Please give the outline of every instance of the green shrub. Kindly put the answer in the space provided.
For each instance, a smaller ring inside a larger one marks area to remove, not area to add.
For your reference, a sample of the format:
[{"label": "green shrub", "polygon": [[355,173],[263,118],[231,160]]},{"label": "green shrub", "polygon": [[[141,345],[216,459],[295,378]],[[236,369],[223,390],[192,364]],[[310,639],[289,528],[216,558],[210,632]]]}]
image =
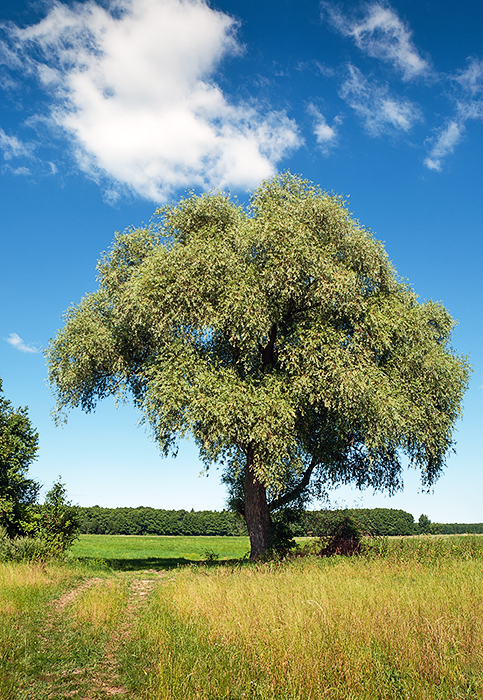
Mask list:
[{"label": "green shrub", "polygon": [[45,497],[44,504],[36,506],[32,509],[32,518],[31,533],[34,538],[42,540],[45,544],[51,556],[58,556],[64,554],[72,545],[79,535],[79,518],[77,509],[66,498],[67,491],[65,486],[61,481],[59,477]]},{"label": "green shrub", "polygon": [[40,505],[36,504],[27,509],[24,515],[25,520],[22,525],[26,535],[10,536],[6,528],[0,526],[0,561],[44,561],[49,559],[62,557],[78,537],[79,529],[77,510],[66,499],[66,489],[59,479],[53,486],[46,496],[44,504]]},{"label": "green shrub", "polygon": [[50,545],[43,539],[39,537],[21,536],[10,538],[3,527],[0,531],[0,561],[12,561],[16,562],[35,561],[43,561],[52,557]]},{"label": "green shrub", "polygon": [[320,556],[325,556],[340,555],[349,556],[361,553],[362,541],[364,535],[369,534],[366,529],[367,523],[354,515],[350,514],[346,511],[326,511],[323,517],[317,522],[316,540],[303,550],[304,553],[311,553]]},{"label": "green shrub", "polygon": [[0,526],[5,529],[10,537],[23,534],[23,522],[26,509],[36,501],[40,485],[27,475],[30,464],[36,457],[38,446],[38,435],[32,426],[28,417],[27,408],[14,409],[10,401],[3,397],[2,382],[0,378]]}]

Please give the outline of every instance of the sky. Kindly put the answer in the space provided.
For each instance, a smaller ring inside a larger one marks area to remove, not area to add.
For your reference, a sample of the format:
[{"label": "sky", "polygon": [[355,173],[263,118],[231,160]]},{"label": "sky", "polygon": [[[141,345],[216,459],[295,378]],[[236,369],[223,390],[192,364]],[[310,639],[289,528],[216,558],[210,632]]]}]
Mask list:
[{"label": "sky", "polygon": [[409,280],[420,297],[443,302],[458,323],[453,336],[454,351],[469,356],[473,371],[447,468],[430,494],[421,493],[418,472],[407,471],[404,491],[392,497],[344,488],[331,492],[331,505],[403,508],[418,518],[423,512],[434,522],[483,522],[483,474],[480,442],[483,390],[482,255],[483,189],[483,5],[475,0],[395,0],[391,2],[342,3],[296,0],[116,0],[82,1],[2,0],[0,9],[0,371],[5,395],[16,406],[26,406],[39,435],[39,455],[29,472],[48,489],[60,474],[71,499],[80,505],[127,506],[221,510],[227,497],[215,467],[205,477],[193,442],[182,442],[177,459],[163,459],[133,407],[105,400],[92,415],[73,411],[65,427],[56,427],[50,415],[55,403],[46,381],[44,350],[62,324],[62,312],[96,288],[96,264],[117,231],[147,223],[159,205],[179,199],[188,190],[231,190],[243,203],[262,180],[287,168],[346,198],[351,213],[383,243],[400,276]]}]

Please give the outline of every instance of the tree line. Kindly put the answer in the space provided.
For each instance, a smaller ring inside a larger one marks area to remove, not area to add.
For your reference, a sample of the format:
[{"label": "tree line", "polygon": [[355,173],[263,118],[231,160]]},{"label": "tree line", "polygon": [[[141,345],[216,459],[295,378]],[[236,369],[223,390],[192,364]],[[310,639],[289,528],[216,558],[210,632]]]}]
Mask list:
[{"label": "tree line", "polygon": [[384,508],[367,509],[357,508],[351,508],[334,511],[327,510],[319,511],[305,511],[304,516],[304,535],[318,536],[326,531],[331,522],[336,518],[341,519],[348,517],[355,523],[362,534],[376,536],[403,536],[419,534],[418,524],[414,520],[413,515],[403,510]]},{"label": "tree line", "polygon": [[433,525],[436,525],[439,530],[436,534],[483,534],[483,523],[469,523],[465,524],[459,523],[451,523],[441,524],[437,523]]},{"label": "tree line", "polygon": [[202,511],[170,510],[156,509],[151,507],[123,508],[106,508],[95,505],[91,507],[78,507],[80,534],[140,535],[227,536],[247,535],[246,526],[238,515],[229,511]]},{"label": "tree line", "polygon": [[[197,511],[158,509],[150,507],[130,507],[108,508],[97,506],[79,507],[77,511],[80,530],[81,534],[196,536],[239,536],[248,535],[245,523],[239,515],[228,510],[216,511],[205,510]],[[375,536],[406,536],[420,534],[450,534],[483,533],[483,523],[459,524],[449,524],[433,523],[423,514],[416,523],[413,515],[401,509],[382,508],[366,509],[356,509],[304,511],[290,524],[291,536],[319,536],[334,517],[343,517],[348,516],[356,522],[363,533]]]},{"label": "tree line", "polygon": [[[349,509],[333,511],[305,511],[303,523],[304,529],[303,535],[319,536],[327,531],[335,520],[340,520],[348,518],[355,523],[362,534],[374,536],[442,535],[461,534],[483,534],[483,523],[439,523],[433,522],[423,513],[415,523],[412,514],[400,509],[377,508],[373,509]],[[300,535],[297,531],[294,535]]]},{"label": "tree line", "polygon": [[483,523],[434,523],[423,513],[418,520],[418,534],[441,534],[445,535],[458,534],[483,534]]}]

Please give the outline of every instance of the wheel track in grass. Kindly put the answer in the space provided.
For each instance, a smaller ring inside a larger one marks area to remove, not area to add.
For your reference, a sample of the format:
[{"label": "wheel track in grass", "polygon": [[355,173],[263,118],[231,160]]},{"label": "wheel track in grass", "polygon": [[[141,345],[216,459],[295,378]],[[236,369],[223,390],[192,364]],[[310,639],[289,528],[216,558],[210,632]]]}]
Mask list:
[{"label": "wheel track in grass", "polygon": [[76,587],[68,591],[52,602],[52,606],[56,612],[62,612],[67,606],[71,604],[84,592],[96,585],[98,585],[104,581],[98,577],[93,577],[95,578],[87,579]]},{"label": "wheel track in grass", "polygon": [[[118,655],[122,648],[123,644],[129,640],[133,626],[136,620],[136,616],[139,612],[156,586],[156,580],[152,578],[135,578],[131,579],[129,587],[128,599],[126,607],[126,615],[113,634],[106,648],[106,653],[98,667],[97,672],[92,678],[92,684],[90,693],[83,696],[81,700],[97,700],[103,697],[110,697],[118,695],[128,695],[129,691],[121,682]],[[159,572],[151,571],[146,571],[142,574],[154,574],[158,577],[164,575]]]},{"label": "wheel track in grass", "polygon": [[[123,644],[129,640],[137,616],[150,595],[154,591],[157,581],[153,578],[136,578],[131,579],[129,587],[128,600],[126,606],[126,615],[115,631],[106,649],[106,653],[99,667],[98,672],[92,679],[93,685],[91,693],[83,697],[82,700],[91,700],[118,695],[127,695],[129,691],[121,682],[118,655],[122,648]],[[162,577],[163,573],[152,570],[139,573],[154,575],[158,578]]]},{"label": "wheel track in grass", "polygon": [[[138,615],[159,581],[166,573],[153,570],[140,571],[141,577],[132,577],[132,573],[124,574],[117,574],[116,579],[129,579],[127,600],[121,620],[105,644],[104,654],[92,670],[81,668],[70,669],[55,673],[48,673],[44,676],[50,687],[47,691],[40,696],[35,693],[21,696],[33,700],[39,697],[52,699],[69,698],[76,700],[102,700],[114,696],[129,697],[129,690],[123,685],[118,657],[123,647],[129,640]],[[52,602],[42,636],[42,641],[47,648],[57,636],[68,633],[71,628],[69,624],[69,607],[91,588],[101,585],[110,579],[94,577],[84,581]]]}]

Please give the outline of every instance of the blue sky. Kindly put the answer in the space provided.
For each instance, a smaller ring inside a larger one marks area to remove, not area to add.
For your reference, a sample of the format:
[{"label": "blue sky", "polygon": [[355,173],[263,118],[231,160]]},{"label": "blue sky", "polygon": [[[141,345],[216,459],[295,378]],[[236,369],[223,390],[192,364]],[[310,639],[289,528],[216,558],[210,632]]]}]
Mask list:
[{"label": "blue sky", "polygon": [[399,274],[409,280],[422,299],[441,300],[458,321],[453,344],[457,352],[469,355],[474,370],[455,438],[457,454],[450,456],[446,472],[429,495],[420,493],[417,473],[407,473],[405,491],[391,498],[343,488],[333,493],[332,502],[401,508],[443,522],[483,521],[480,433],[482,428],[483,368],[482,346],[483,98],[483,6],[474,0],[451,2],[410,0],[340,4],[310,0],[222,0],[208,4],[191,0],[108,0],[78,3],[2,0],[0,22],[0,192],[1,269],[0,369],[5,395],[16,405],[26,405],[40,436],[40,453],[30,472],[48,487],[60,473],[72,499],[82,505],[128,506],[147,505],[163,508],[222,509],[226,496],[215,469],[208,477],[198,477],[201,469],[193,443],[183,443],[177,460],[162,460],[134,409],[105,402],[92,414],[72,413],[65,428],[56,428],[49,415],[54,403],[45,382],[46,368],[42,350],[60,327],[63,310],[96,287],[95,266],[101,252],[109,247],[115,231],[148,221],[158,205],[180,197],[187,189],[230,188],[243,202],[262,179],[286,168],[348,198],[350,211],[383,242]]}]

